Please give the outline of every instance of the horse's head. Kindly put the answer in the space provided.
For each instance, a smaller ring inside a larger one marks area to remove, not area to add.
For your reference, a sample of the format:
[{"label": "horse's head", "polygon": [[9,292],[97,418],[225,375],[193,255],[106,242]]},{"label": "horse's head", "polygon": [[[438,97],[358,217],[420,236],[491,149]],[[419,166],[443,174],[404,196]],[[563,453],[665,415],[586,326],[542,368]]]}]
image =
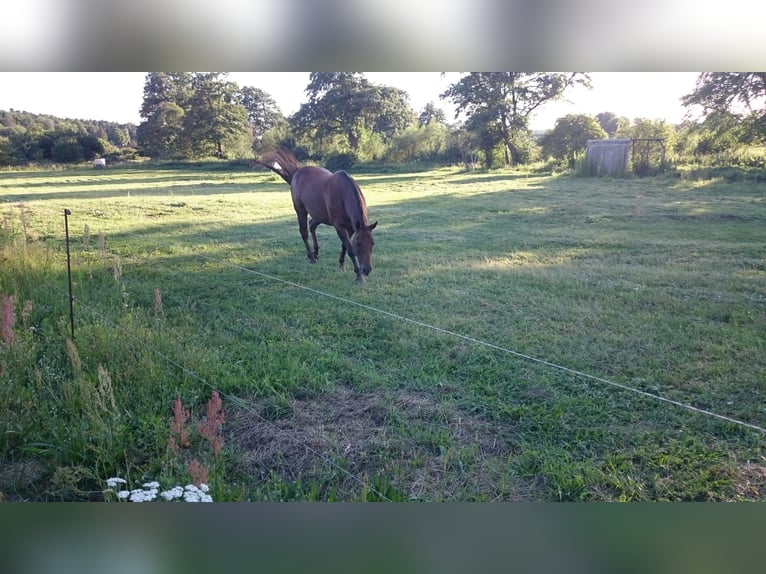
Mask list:
[{"label": "horse's head", "polygon": [[365,225],[358,221],[353,239],[354,250],[358,260],[361,272],[366,276],[372,271],[372,262],[371,255],[374,244],[374,240],[372,232],[377,225],[377,221],[370,225]]}]

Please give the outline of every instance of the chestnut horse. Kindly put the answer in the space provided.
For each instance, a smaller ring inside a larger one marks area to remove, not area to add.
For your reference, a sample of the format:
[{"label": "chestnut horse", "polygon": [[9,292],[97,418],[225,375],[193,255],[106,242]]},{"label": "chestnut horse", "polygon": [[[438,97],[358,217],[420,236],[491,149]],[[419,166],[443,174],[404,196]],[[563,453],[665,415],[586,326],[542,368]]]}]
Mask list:
[{"label": "chestnut horse", "polygon": [[[374,243],[372,232],[378,223],[369,224],[365,199],[357,183],[344,171],[331,172],[325,168],[313,166],[300,166],[292,153],[283,147],[274,152],[268,152],[254,162],[275,172],[290,185],[293,204],[298,220],[300,232],[310,262],[316,262],[319,252],[316,229],[321,224],[333,225],[340,239],[342,245],[339,260],[340,269],[344,270],[344,260],[347,252],[353,264],[357,282],[362,282],[372,269],[371,254]],[[309,248],[308,231],[310,231],[313,242],[313,251]]]}]

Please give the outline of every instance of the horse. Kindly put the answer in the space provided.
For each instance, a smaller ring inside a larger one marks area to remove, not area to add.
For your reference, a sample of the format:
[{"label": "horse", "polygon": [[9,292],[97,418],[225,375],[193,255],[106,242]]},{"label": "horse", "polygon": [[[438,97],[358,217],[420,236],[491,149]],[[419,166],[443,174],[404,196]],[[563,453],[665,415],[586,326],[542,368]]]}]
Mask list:
[{"label": "horse", "polygon": [[[300,166],[294,155],[287,148],[280,148],[276,151],[266,153],[254,163],[265,167],[277,174],[290,185],[293,205],[297,216],[301,236],[305,246],[308,258],[313,263],[317,262],[319,247],[315,229],[321,224],[326,224],[334,227],[341,242],[339,261],[340,270],[344,270],[345,257],[347,252],[353,264],[357,282],[364,282],[372,269],[371,255],[374,244],[373,231],[377,225],[377,221],[369,225],[365,198],[356,181],[343,170],[335,172],[316,166]],[[309,230],[313,241],[313,250],[309,247],[308,238]]]}]

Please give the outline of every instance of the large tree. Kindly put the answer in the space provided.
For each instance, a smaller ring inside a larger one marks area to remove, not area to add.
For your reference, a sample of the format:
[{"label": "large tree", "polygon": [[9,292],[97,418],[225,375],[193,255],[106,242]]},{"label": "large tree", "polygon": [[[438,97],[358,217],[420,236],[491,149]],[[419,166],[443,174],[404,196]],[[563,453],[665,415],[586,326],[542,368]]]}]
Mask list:
[{"label": "large tree", "polygon": [[361,137],[364,129],[379,135],[386,141],[407,127],[414,119],[407,93],[397,88],[373,85],[360,72],[318,72],[310,74],[310,81],[306,89],[308,100],[290,120],[297,133],[304,136],[311,135],[320,140],[330,137],[342,136],[350,148],[356,152],[359,148]]},{"label": "large tree", "polygon": [[699,75],[693,92],[682,97],[681,102],[686,107],[700,106],[706,119],[720,117],[725,113],[732,114],[741,118],[749,127],[749,139],[753,140],[766,138],[766,72],[704,72]]},{"label": "large tree", "polygon": [[225,157],[224,148],[235,140],[240,140],[247,131],[247,112],[238,99],[239,88],[236,83],[227,80],[227,73],[195,73],[192,81],[193,91],[184,120],[185,131],[192,143],[192,147],[197,155],[205,155],[211,153],[220,158]]},{"label": "large tree", "polygon": [[184,72],[177,73],[151,72],[146,75],[143,93],[143,99],[139,114],[145,120],[149,119],[164,103],[172,103],[186,110],[193,90],[192,84],[193,74]]},{"label": "large tree", "polygon": [[392,137],[416,121],[415,116],[409,102],[409,94],[405,91],[396,87],[374,85],[367,91],[364,112],[364,122],[373,132],[381,135],[384,141],[388,141]]},{"label": "large tree", "polygon": [[275,100],[266,92],[258,88],[247,86],[241,89],[239,93],[239,101],[247,112],[247,117],[250,127],[252,135],[254,148],[258,148],[262,141],[265,133],[279,126],[286,126],[286,120],[279,108]]},{"label": "large tree", "polygon": [[151,157],[161,159],[180,158],[188,156],[184,135],[184,110],[176,103],[169,101],[159,104],[146,119],[137,127],[137,142],[142,154]]},{"label": "large tree", "polygon": [[224,158],[227,149],[241,150],[243,138],[247,137],[247,112],[241,102],[239,88],[236,83],[228,81],[226,73],[148,73],[145,81],[144,97],[140,112],[143,119],[137,131],[141,151],[153,157],[170,158],[183,158],[213,155]]},{"label": "large tree", "polygon": [[152,157],[165,159],[186,157],[190,152],[190,142],[185,136],[183,122],[192,92],[192,73],[173,73],[151,72],[146,75],[141,108],[139,113],[143,120],[137,128],[137,142],[142,154]]},{"label": "large tree", "polygon": [[[547,102],[561,98],[566,90],[575,85],[590,86],[590,77],[586,74],[577,72],[569,73],[484,72],[470,72],[450,86],[440,97],[452,100],[455,105],[457,114],[465,114],[467,127],[478,134],[482,148],[486,151],[502,143],[506,164],[520,163],[522,150],[518,142],[523,141],[519,136],[521,132],[528,132],[528,125],[531,115]],[[491,166],[491,153],[486,159]]]}]

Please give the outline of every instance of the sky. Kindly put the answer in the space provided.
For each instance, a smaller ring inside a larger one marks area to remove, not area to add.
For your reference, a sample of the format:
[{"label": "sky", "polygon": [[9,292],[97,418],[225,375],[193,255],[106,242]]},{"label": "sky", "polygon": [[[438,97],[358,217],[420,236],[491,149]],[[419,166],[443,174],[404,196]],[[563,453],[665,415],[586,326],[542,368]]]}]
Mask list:
[{"label": "sky", "polygon": [[[142,102],[145,72],[1,72],[0,77],[0,110],[14,110],[55,116],[61,118],[99,120],[140,124],[139,110]],[[551,129],[558,118],[568,114],[594,114],[609,112],[629,118],[663,119],[670,123],[679,123],[688,111],[680,103],[680,97],[693,91],[698,72],[591,72],[592,86],[590,90],[578,87],[567,93],[564,100],[546,104],[529,122],[532,130]],[[401,88],[409,93],[412,107],[417,114],[430,101],[447,112],[448,120],[453,121],[454,109],[449,101],[438,97],[460,77],[460,73],[420,72],[369,72],[364,75],[371,83]],[[283,113],[288,116],[297,111],[306,98],[305,89],[309,81],[309,72],[231,72],[228,78],[241,86],[256,86],[271,95]]]}]

